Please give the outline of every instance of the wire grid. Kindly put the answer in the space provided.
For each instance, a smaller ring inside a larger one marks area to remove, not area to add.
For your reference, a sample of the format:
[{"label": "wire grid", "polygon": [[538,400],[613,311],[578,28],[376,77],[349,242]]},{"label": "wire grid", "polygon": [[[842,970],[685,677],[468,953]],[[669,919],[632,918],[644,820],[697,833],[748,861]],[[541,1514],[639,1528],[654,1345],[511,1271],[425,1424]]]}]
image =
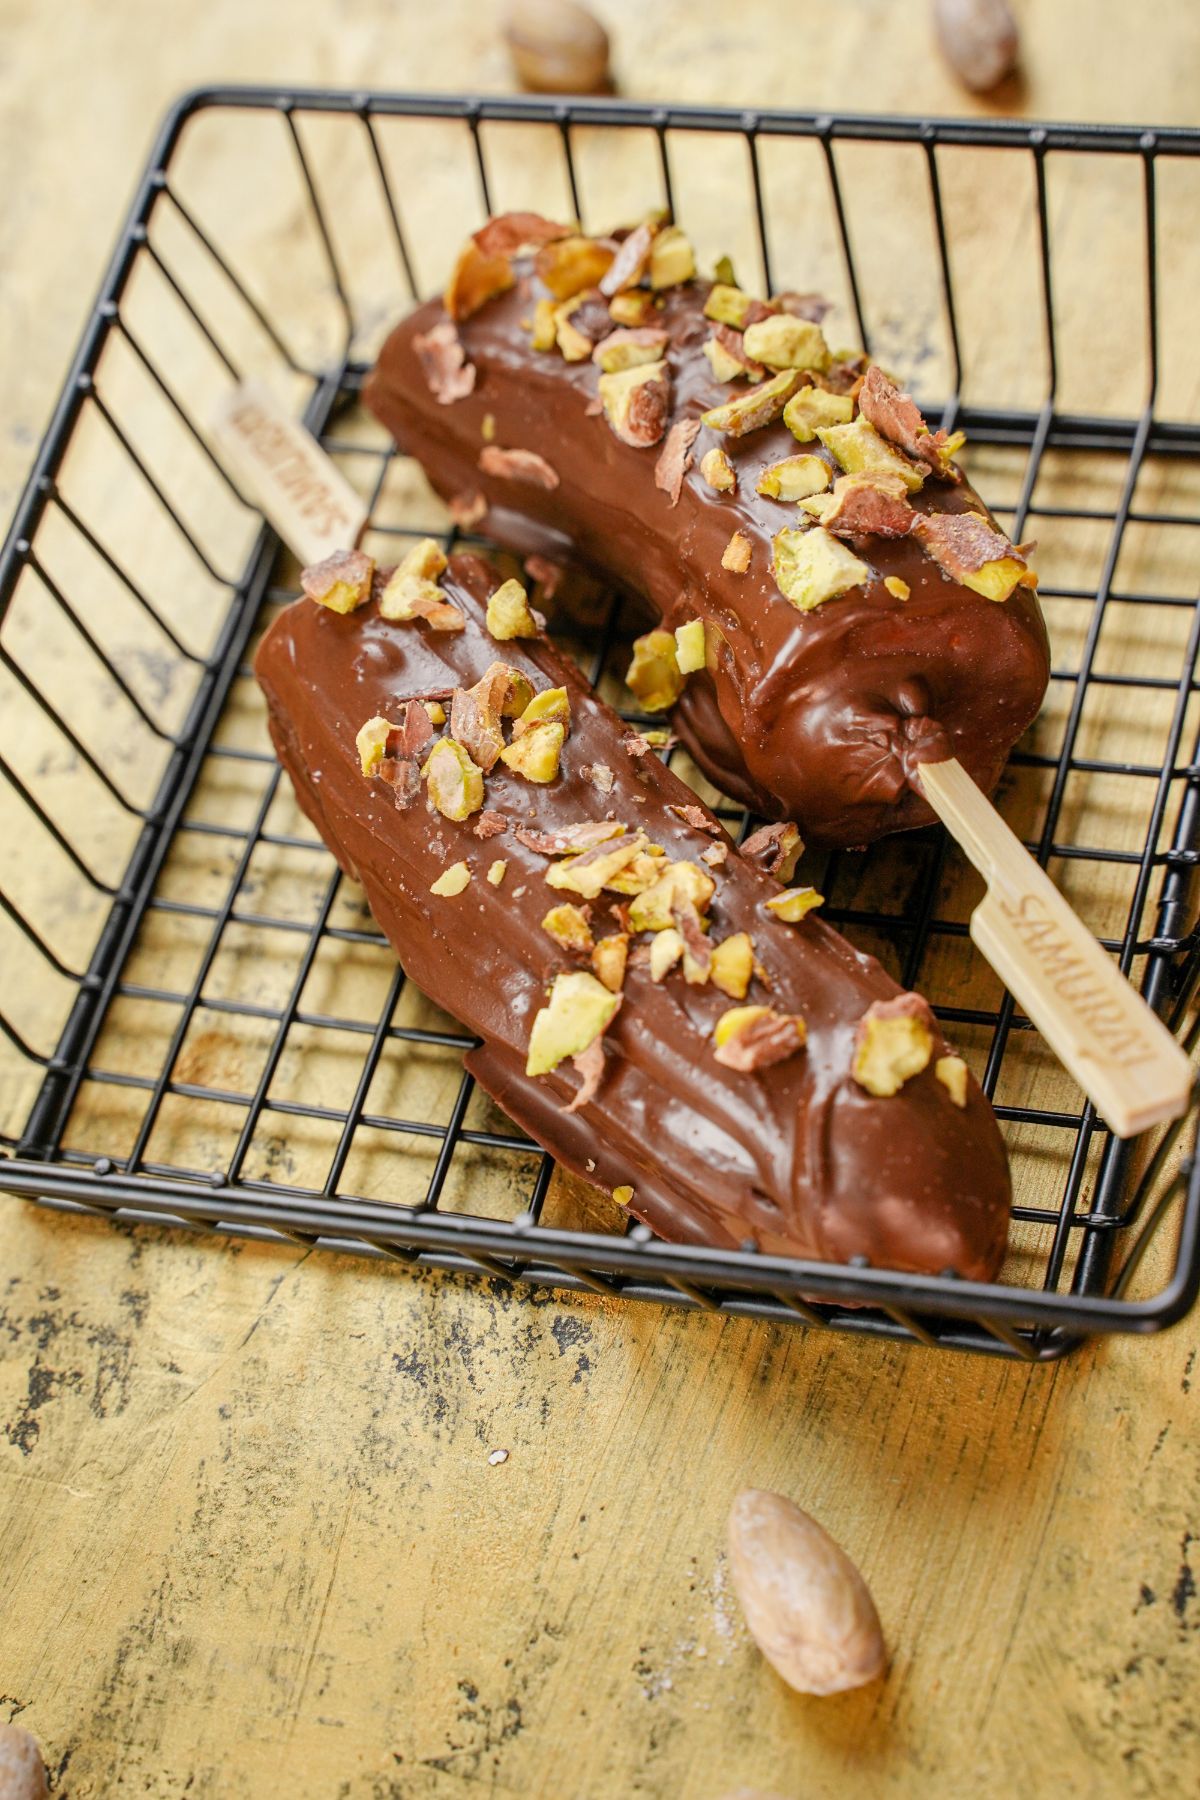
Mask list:
[{"label": "wire grid", "polygon": [[[1051,1237],[1034,1282],[991,1286],[660,1244],[641,1226],[575,1230],[546,1220],[554,1164],[497,1115],[477,1118],[472,1080],[459,1070],[445,1111],[395,1110],[372,1100],[381,1067],[396,1051],[457,1056],[473,1041],[447,1021],[407,1020],[404,973],[393,966],[371,1017],[312,1005],[306,997],[321,957],[387,950],[326,857],[309,917],[243,903],[257,858],[312,854],[313,835],[277,820],[286,787],[264,741],[222,741],[224,711],[251,682],[245,654],[257,628],[295,595],[271,535],[206,444],[203,412],[135,325],[127,296],[132,273],[148,263],[228,378],[245,370],[148,226],[167,209],[296,384],[307,420],[370,503],[369,543],[438,534],[438,519],[394,516],[388,490],[401,462],[354,411],[364,373],[361,325],[302,121],[321,116],[364,134],[408,297],[419,291],[408,231],[379,132],[384,118],[456,120],[469,138],[482,213],[496,206],[482,129],[492,120],[554,130],[573,211],[583,217],[573,137],[580,131],[651,131],[665,205],[676,206],[673,133],[721,134],[745,146],[764,287],[774,287],[772,243],[759,143],[778,134],[820,146],[852,317],[863,345],[871,347],[869,311],[850,232],[837,146],[842,141],[917,146],[923,159],[937,244],[951,392],[942,422],[1024,465],[1011,500],[992,506],[1016,540],[1052,521],[1108,533],[1095,587],[1045,585],[1045,600],[1090,609],[1076,664],[1054,669],[1068,700],[1057,750],[1019,749],[1013,768],[1042,772],[1050,786],[1030,849],[1040,862],[1118,874],[1126,883],[1123,927],[1103,940],[1176,1028],[1185,1028],[1200,957],[1191,923],[1199,771],[1195,697],[1200,608],[1192,597],[1116,583],[1128,528],[1200,529],[1200,513],[1136,504],[1148,457],[1187,460],[1200,453],[1200,427],[1158,419],[1157,159],[1200,152],[1194,135],[763,115],[524,101],[481,102],[236,90],[188,98],[167,122],[7,546],[0,581],[4,623],[22,582],[35,581],[163,756],[156,791],[141,800],[0,636],[0,662],[134,831],[126,864],[112,874],[64,828],[32,779],[0,759],[7,790],[61,856],[99,923],[91,957],[69,963],[20,904],[0,896],[26,957],[67,983],[68,1010],[54,1049],[42,1050],[3,1006],[0,1028],[20,1059],[44,1076],[21,1130],[3,1137],[5,1186],[62,1208],[303,1242],[521,1279],[1046,1360],[1093,1330],[1152,1330],[1186,1311],[1197,1287],[1200,1190],[1190,1159],[1166,1183],[1173,1133],[1147,1154],[1111,1138],[1090,1106],[1007,1103],[1000,1089],[1013,1044],[1031,1030],[1005,993],[989,1005],[961,1005],[925,984],[949,1030],[987,1034],[981,1077],[1003,1123],[1053,1135],[1064,1176],[1057,1204],[1017,1204],[1013,1218]],[[1141,172],[1148,332],[1148,394],[1135,418],[1058,410],[1059,360],[1046,160],[1056,150],[1131,156]],[[1024,150],[1034,169],[1048,391],[1036,410],[1003,409],[969,402],[938,151],[949,144]],[[306,359],[175,185],[171,162],[188,119],[238,110],[283,122],[339,325],[331,367]],[[113,552],[60,478],[89,411],[126,474],[140,481],[219,600],[211,642],[199,648],[162,605],[153,579]],[[860,860],[834,852],[813,869],[833,920],[859,942],[885,940],[903,984],[919,985],[933,947],[967,940],[967,922],[944,906],[948,842],[933,829],[871,854],[907,871],[901,906],[864,902]],[[127,350],[250,535],[244,567],[199,530],[96,375],[111,340]],[[167,727],[89,615],[86,593],[69,594],[40,550],[50,517],[80,541],[159,636],[188,704]],[[1171,707],[1162,763],[1083,754],[1088,697],[1102,688]],[[1068,784],[1081,773],[1153,788],[1140,849],[1077,841],[1069,829]],[[433,1165],[415,1203],[401,1207],[356,1191],[348,1179],[361,1133],[429,1144]],[[1101,667],[1105,621],[1114,607],[1187,618],[1173,663],[1130,671]],[[200,1015],[264,1027],[265,1051],[246,1084],[188,1077],[186,1051]],[[299,948],[286,990],[268,1002],[211,988],[232,932],[263,944],[282,934]],[[352,1092],[334,1105],[280,1079],[301,1033],[337,1035],[359,1045]],[[1050,457],[1120,456],[1120,485],[1107,506],[1042,504],[1037,490]],[[178,1102],[235,1115],[216,1164],[154,1155],[165,1109]],[[286,1131],[319,1128],[328,1159],[321,1183],[289,1183],[264,1172],[254,1151],[266,1121]],[[202,946],[184,985],[137,979],[139,939],[162,917],[194,923]],[[510,1164],[508,1217],[445,1208],[448,1185],[468,1151]],[[161,1010],[171,1028],[151,1034],[157,1067],[140,1071],[105,1064],[106,1027],[121,1004]],[[84,1092],[132,1095],[142,1110],[119,1155],[99,1154],[88,1124],[71,1138]],[[1123,1298],[1153,1232],[1186,1188],[1179,1240],[1167,1282],[1151,1302]],[[172,857],[191,839],[228,853],[220,896],[204,900],[165,890]],[[594,685],[607,679],[627,624],[619,597],[605,596],[581,660]],[[191,803],[224,767],[257,784],[247,817],[201,817]],[[717,805],[736,836],[752,824],[737,807]]]}]

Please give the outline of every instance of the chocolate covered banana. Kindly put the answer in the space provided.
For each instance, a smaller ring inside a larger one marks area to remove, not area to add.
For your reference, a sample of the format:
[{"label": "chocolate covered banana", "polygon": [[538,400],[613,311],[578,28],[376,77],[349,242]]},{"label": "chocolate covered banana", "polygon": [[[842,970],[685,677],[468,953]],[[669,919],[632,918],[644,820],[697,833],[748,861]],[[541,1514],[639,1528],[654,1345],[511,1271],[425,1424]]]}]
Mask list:
[{"label": "chocolate covered banana", "polygon": [[[469,555],[449,563],[428,539],[387,575],[356,551],[304,572],[305,597],[274,620],[255,658],[275,744],[302,806],[347,873],[362,882],[373,912],[415,983],[480,1037],[467,1065],[509,1116],[576,1173],[605,1187],[664,1237],[843,1261],[858,1254],[889,1268],[990,1278],[1004,1255],[1009,1205],[1008,1165],[991,1108],[919,996],[901,993],[875,960],[854,950],[819,918],[819,895],[775,880],[734,848],[718,821],[585,684],[542,635],[523,588]],[[780,879],[795,835],[773,828]]]},{"label": "chocolate covered banana", "polygon": [[[466,246],[443,301],[424,305],[392,332],[364,389],[367,402],[461,520],[520,553],[560,562],[576,559],[650,600],[664,626],[640,642],[630,683],[648,709],[673,707],[672,724],[711,780],[767,817],[795,819],[809,842],[856,846],[934,816],[909,781],[916,763],[956,756],[986,792],[994,787],[1011,747],[1038,711],[1048,679],[1048,647],[1025,547],[1009,544],[952,461],[960,440],[929,430],[914,402],[862,356],[829,349],[813,297],[786,295],[761,303],[727,282],[702,282],[682,231],[645,224],[620,239],[587,240],[525,213],[493,220]],[[678,627],[699,621],[686,647],[673,642]]]}]

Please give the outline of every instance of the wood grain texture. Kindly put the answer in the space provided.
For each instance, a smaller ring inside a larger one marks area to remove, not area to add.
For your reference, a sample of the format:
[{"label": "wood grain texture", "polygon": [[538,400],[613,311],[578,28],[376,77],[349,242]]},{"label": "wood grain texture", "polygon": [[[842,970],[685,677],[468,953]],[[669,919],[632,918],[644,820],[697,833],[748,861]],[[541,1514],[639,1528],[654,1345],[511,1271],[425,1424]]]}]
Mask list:
[{"label": "wood grain texture", "polygon": [[[1195,1698],[1200,1676],[1197,1320],[1157,1340],[1110,1342],[1045,1371],[590,1300],[526,1294],[310,1254],[62,1220],[5,1201],[0,1211],[0,1710],[40,1736],[60,1794],[406,1800],[468,1794],[718,1800],[740,1788],[789,1796],[1187,1796],[1200,1784]],[[0,229],[1,497],[9,509],[155,122],[174,92],[213,77],[499,89],[508,81],[489,6],[190,0],[165,23],[149,0],[44,7],[0,0],[0,165],[12,172]],[[910,10],[871,0],[824,12],[822,55],[779,7],[603,5],[624,90],[640,97],[968,111]],[[781,1489],[820,1519],[856,1559],[873,1588],[893,1656],[885,1682],[827,1702],[791,1696],[748,1643],[727,1580],[722,1534],[730,1497],[744,1484]],[[1200,20],[1185,0],[1161,5],[1135,57],[1124,6],[1062,0],[1023,8],[1028,75],[1003,104],[1038,115],[1194,122]],[[1128,223],[1074,191],[1063,224],[1118,265]],[[1161,721],[1144,713],[1107,732],[1104,755],[1142,759]],[[317,869],[261,870],[273,906],[304,906]],[[1174,616],[1113,645],[1125,668],[1160,655]],[[226,1033],[186,1046],[191,1079],[231,1069]],[[1089,873],[1073,900],[1097,924],[1120,902]],[[1061,603],[1051,620],[1061,660],[1078,648],[1084,615]],[[1138,820],[1089,793],[1116,846],[1137,842]],[[946,981],[977,982],[967,948],[949,939],[938,952]],[[996,298],[983,286],[966,300],[985,349]],[[222,976],[239,991],[271,973],[233,955]],[[128,1017],[122,1054],[155,1058],[141,1019]],[[1036,731],[1053,746],[1067,699],[1056,691]],[[434,1111],[450,1077],[440,1065],[416,1074]],[[335,1075],[314,1048],[294,1077],[320,1086]],[[181,883],[226,877],[210,845]],[[999,456],[975,478],[992,495],[1016,467]],[[1083,563],[1104,548],[1081,537],[1056,553]],[[1011,1101],[1053,1076],[1023,1065]],[[1180,549],[1181,592],[1196,584],[1191,545]],[[1138,539],[1124,552],[1123,584],[1137,584]],[[303,1159],[305,1144],[281,1140],[262,1155]],[[1025,770],[1017,813],[1044,796]],[[363,957],[364,1008],[383,973]],[[1171,251],[1180,282],[1194,253],[1183,239]],[[1148,497],[1181,500],[1162,470]],[[160,951],[144,942],[141,967],[150,980]],[[1196,404],[1193,363],[1179,411]]]}]

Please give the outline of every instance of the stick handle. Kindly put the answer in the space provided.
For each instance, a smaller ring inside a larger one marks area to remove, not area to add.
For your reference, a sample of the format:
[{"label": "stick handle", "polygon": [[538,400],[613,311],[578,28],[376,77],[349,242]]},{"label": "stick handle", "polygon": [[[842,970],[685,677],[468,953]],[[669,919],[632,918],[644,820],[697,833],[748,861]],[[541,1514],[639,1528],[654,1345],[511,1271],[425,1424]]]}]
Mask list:
[{"label": "stick handle", "polygon": [[1030,856],[956,759],[921,766],[916,780],[925,797],[987,882],[987,892],[969,921],[972,939],[1117,1136],[1128,1137],[1154,1124],[1181,1116],[1188,1106],[1193,1076],[1189,1062],[1179,1045],[1064,900],[1042,868]]},{"label": "stick handle", "polygon": [[267,387],[247,382],[225,395],[212,418],[213,435],[230,466],[261,506],[267,518],[303,566],[317,563],[336,551],[355,547],[367,520],[363,502],[304,426],[283,408]]}]

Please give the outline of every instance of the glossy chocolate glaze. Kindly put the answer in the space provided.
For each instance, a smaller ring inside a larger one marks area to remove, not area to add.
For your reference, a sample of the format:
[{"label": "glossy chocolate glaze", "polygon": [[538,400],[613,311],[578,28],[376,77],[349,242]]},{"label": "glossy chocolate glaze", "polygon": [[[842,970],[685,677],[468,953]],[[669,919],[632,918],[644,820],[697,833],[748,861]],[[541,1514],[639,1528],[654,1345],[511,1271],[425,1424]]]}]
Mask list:
[{"label": "glossy chocolate glaze", "polygon": [[[669,627],[700,616],[722,640],[715,670],[691,676],[671,721],[698,763],[717,785],[766,816],[795,818],[810,842],[856,846],[934,816],[908,782],[914,761],[957,756],[985,792],[994,788],[1011,747],[1039,709],[1048,679],[1048,646],[1036,597],[1022,586],[1004,604],[988,601],[946,577],[913,539],[857,538],[851,546],[874,570],[874,579],[804,615],[782,598],[770,572],[770,540],[781,527],[798,523],[795,506],[756,495],[755,478],[764,466],[800,451],[825,454],[817,442],[799,445],[782,422],[734,440],[702,426],[677,506],[653,482],[660,447],[639,450],[618,440],[603,417],[588,414],[600,373],[594,366],[531,350],[527,322],[539,290],[530,273],[458,327],[477,376],[473,393],[449,406],[436,403],[412,344],[444,315],[439,301],[424,306],[393,330],[366,385],[365,400],[445,498],[481,492],[490,505],[479,529],[514,551],[582,561],[649,600]],[[701,313],[708,283],[668,290],[655,321],[670,333],[673,420],[692,417],[746,389],[716,382],[701,349],[712,327]],[[479,472],[477,462],[488,413],[500,446],[535,451],[561,478],[554,490]],[[956,510],[983,505],[968,486],[930,479],[914,502],[918,509]],[[738,470],[736,494],[716,494],[699,475],[700,458],[719,443]],[[752,540],[753,560],[744,576],[722,569],[721,554],[736,529]],[[909,583],[911,598],[898,601],[882,583],[891,574]]]},{"label": "glossy chocolate glaze", "polygon": [[[991,1108],[973,1081],[965,1110],[956,1107],[930,1067],[890,1099],[871,1098],[849,1076],[856,1024],[870,1004],[898,992],[874,958],[858,953],[816,916],[789,927],[762,910],[777,884],[730,848],[710,906],[713,941],[746,929],[772,986],[754,981],[746,1000],[804,1014],[808,1046],[786,1061],[753,1074],[735,1073],[714,1061],[710,1037],[715,1020],[734,1002],[711,986],[687,986],[678,969],[655,986],[646,967],[630,962],[622,1008],[605,1037],[605,1073],[595,1099],[573,1115],[561,1110],[580,1087],[571,1063],[535,1080],[524,1073],[531,1023],[555,974],[576,964],[540,927],[547,910],[565,898],[544,880],[552,861],[516,840],[515,825],[544,830],[610,815],[643,828],[673,859],[695,858],[715,840],[670,811],[696,797],[653,756],[630,757],[627,730],[544,639],[496,644],[483,629],[483,603],[497,579],[478,557],[455,557],[442,585],[468,616],[458,635],[381,619],[374,603],[347,617],[302,600],[274,621],[255,658],[277,750],[302,806],[347,873],[361,881],[374,914],[416,984],[483,1039],[467,1065],[511,1117],[573,1171],[607,1188],[632,1185],[635,1213],[665,1237],[721,1246],[752,1239],[766,1250],[841,1261],[860,1253],[882,1267],[990,1278],[1004,1255],[1009,1203],[1008,1165]],[[557,779],[535,787],[499,764],[487,777],[485,803],[511,821],[505,833],[480,841],[473,818],[458,824],[428,810],[423,796],[401,812],[386,781],[362,776],[354,741],[359,725],[406,699],[472,683],[498,658],[521,670],[536,688],[568,684],[573,718]],[[435,897],[429,885],[460,858],[471,866],[473,881],[460,897]],[[591,908],[595,936],[618,929],[606,894]],[[602,795],[581,771],[599,763],[613,770],[613,791]],[[503,886],[489,886],[485,872],[497,857],[509,863]]]}]

